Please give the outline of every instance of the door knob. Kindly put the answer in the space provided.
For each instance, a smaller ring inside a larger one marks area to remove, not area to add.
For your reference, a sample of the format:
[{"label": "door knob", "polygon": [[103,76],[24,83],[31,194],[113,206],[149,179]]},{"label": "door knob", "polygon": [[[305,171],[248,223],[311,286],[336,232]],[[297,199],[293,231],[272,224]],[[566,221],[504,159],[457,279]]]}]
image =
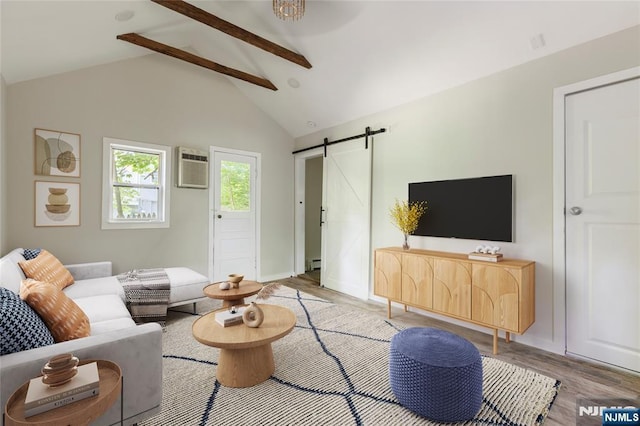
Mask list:
[{"label": "door knob", "polygon": [[569,209],[569,213],[572,215],[577,216],[581,214],[583,210],[582,209],[581,207],[574,206]]},{"label": "door knob", "polygon": [[218,214],[217,217],[219,219],[223,218],[222,217],[222,215]]}]

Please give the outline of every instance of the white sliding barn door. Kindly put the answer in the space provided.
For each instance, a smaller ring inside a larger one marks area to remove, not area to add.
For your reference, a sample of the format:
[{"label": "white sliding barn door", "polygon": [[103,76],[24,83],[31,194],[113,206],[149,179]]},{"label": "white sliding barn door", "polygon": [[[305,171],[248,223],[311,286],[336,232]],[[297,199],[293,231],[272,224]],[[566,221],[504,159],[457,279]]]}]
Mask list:
[{"label": "white sliding barn door", "polygon": [[630,80],[569,95],[565,99],[566,128],[566,268],[567,352],[640,372],[640,118],[640,79]]},{"label": "white sliding barn door", "polygon": [[323,205],[321,281],[323,286],[363,299],[369,298],[370,244],[371,179],[372,149],[365,149],[364,140],[355,140],[327,146],[327,155],[323,163]]}]

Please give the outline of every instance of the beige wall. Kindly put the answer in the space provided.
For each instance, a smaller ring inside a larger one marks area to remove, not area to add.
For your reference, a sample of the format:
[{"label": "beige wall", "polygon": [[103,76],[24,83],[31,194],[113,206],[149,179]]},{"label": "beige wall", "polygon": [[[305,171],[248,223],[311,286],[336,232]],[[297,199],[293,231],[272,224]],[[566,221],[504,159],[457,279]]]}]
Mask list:
[{"label": "beige wall", "polygon": [[[261,277],[289,276],[293,268],[293,214],[292,159],[293,139],[279,126],[258,109],[225,78],[210,71],[158,55],[149,55],[143,57],[7,86],[7,113],[8,127],[6,153],[11,159],[3,176],[9,183],[6,189],[7,213],[6,242],[2,253],[15,247],[45,247],[66,263],[102,260],[113,260],[116,273],[133,268],[168,266],[188,266],[206,275],[208,270],[208,191],[175,187],[175,173],[171,193],[171,227],[167,229],[139,230],[101,230],[102,140],[105,136],[172,146],[186,146],[207,150],[212,145],[262,153]],[[77,179],[35,176],[33,170],[33,128],[44,128],[81,134],[81,177]],[[54,180],[81,183],[81,227],[35,228],[33,216],[35,180]]]},{"label": "beige wall", "polygon": [[[553,162],[552,101],[554,88],[640,65],[640,26],[605,37],[414,102],[296,140],[296,149],[315,145],[325,137],[333,140],[364,132],[365,126],[388,128],[389,132],[375,136],[374,149],[372,208],[372,248],[401,245],[402,236],[389,222],[388,209],[395,198],[406,199],[409,182],[510,174],[515,176],[515,243],[500,243],[506,256],[536,260],[536,323],[519,341],[559,352],[564,352],[564,341],[554,340],[553,316],[565,311],[554,304],[554,283],[552,279],[552,243]],[[472,251],[479,242],[473,241],[411,236],[411,247],[466,253]],[[473,220],[473,213],[470,209],[469,220]]]}]

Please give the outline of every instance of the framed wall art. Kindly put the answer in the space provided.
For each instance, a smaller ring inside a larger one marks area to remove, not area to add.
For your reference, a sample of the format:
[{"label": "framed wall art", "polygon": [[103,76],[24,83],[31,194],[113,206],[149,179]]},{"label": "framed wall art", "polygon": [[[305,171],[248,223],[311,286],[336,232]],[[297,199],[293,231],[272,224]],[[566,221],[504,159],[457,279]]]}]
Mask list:
[{"label": "framed wall art", "polygon": [[49,176],[80,177],[80,135],[78,134],[36,128],[34,132],[35,148],[35,174]]},{"label": "framed wall art", "polygon": [[80,183],[71,183],[40,181],[35,181],[35,227],[56,226],[80,226]]}]

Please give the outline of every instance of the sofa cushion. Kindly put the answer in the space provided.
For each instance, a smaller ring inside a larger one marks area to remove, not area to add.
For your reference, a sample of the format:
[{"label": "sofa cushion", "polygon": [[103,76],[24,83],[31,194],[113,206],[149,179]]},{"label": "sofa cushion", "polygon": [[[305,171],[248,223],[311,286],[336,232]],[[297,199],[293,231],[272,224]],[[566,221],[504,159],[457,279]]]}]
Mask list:
[{"label": "sofa cushion", "polygon": [[55,343],[53,336],[43,321],[34,310],[15,293],[7,289],[0,287],[0,355],[23,351],[43,346],[51,345]]},{"label": "sofa cushion", "polygon": [[23,250],[23,257],[27,260],[35,259],[40,253],[42,249],[38,248],[33,249],[27,248]]},{"label": "sofa cushion", "polygon": [[124,289],[115,276],[104,277],[78,280],[71,286],[66,287],[63,291],[69,297],[75,300],[84,297],[106,295],[118,295],[124,302],[125,298]]},{"label": "sofa cushion", "polygon": [[22,280],[20,291],[20,297],[28,303],[42,318],[51,332],[56,342],[60,342],[88,336],[90,335],[90,324],[87,316],[78,305],[55,286],[49,283],[38,281],[31,279]]},{"label": "sofa cushion", "polygon": [[94,336],[106,333],[113,331],[126,329],[131,327],[135,327],[136,325],[132,318],[128,317],[129,318],[119,318],[96,322],[92,322],[91,327],[91,335]]},{"label": "sofa cushion", "polygon": [[86,314],[91,324],[97,323],[98,322],[121,318],[132,318],[124,303],[118,295],[102,295],[98,296],[82,297],[73,300]]},{"label": "sofa cushion", "polygon": [[70,273],[57,258],[46,250],[41,250],[40,254],[34,259],[18,262],[27,277],[39,281],[51,283],[61,290],[74,282],[72,275]]}]

